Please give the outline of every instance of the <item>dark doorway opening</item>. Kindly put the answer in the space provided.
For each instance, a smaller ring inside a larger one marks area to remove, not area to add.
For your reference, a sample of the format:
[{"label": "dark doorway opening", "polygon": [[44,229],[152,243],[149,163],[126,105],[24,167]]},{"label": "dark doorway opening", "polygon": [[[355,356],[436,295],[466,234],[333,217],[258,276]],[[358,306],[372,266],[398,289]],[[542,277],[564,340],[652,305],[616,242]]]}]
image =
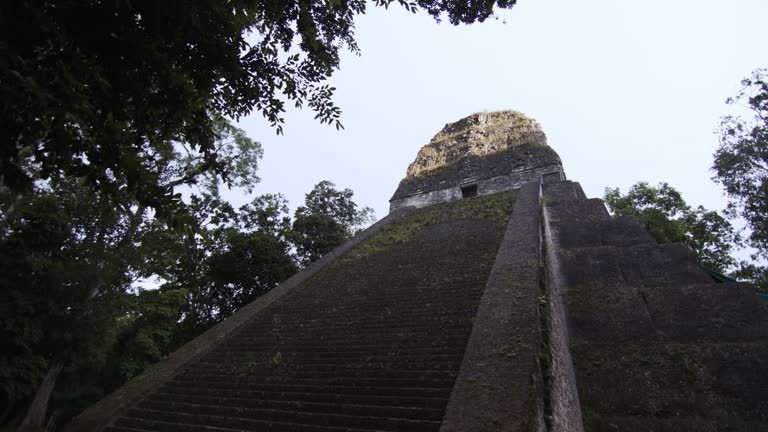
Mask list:
[{"label": "dark doorway opening", "polygon": [[478,195],[478,189],[477,184],[473,184],[467,186],[461,187],[462,197],[462,198],[466,198],[473,197]]}]

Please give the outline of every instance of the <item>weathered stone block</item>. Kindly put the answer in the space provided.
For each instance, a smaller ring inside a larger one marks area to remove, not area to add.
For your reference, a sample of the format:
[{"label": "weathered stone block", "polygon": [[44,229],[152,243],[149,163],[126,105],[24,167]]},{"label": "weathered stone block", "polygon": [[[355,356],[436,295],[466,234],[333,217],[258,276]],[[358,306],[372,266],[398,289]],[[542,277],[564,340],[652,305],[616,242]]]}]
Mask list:
[{"label": "weathered stone block", "polygon": [[641,292],[646,302],[655,326],[661,335],[669,340],[683,343],[706,342],[732,342],[768,340],[768,306],[759,299],[751,287],[743,284],[723,283],[711,283],[702,285],[696,285],[642,288]]},{"label": "weathered stone block", "polygon": [[586,200],[570,200],[558,201],[547,205],[550,215],[552,223],[579,223],[592,224],[607,220],[611,218],[602,200],[598,199],[588,199]]},{"label": "weathered stone block", "polygon": [[568,312],[569,331],[572,338],[596,340],[603,342],[646,341],[653,342],[657,341],[657,334],[638,288],[627,286],[612,286],[596,284],[575,285],[564,286],[565,306]]},{"label": "weathered stone block", "polygon": [[549,206],[553,205],[562,201],[577,200],[586,200],[587,198],[583,190],[578,182],[568,181],[563,181],[557,182],[548,183],[542,186],[545,203]]},{"label": "weathered stone block", "polygon": [[569,249],[608,246],[621,247],[648,244],[655,244],[654,240],[633,217],[626,216],[588,224],[580,222],[566,222],[560,221],[552,224],[554,235],[562,249]]},{"label": "weathered stone block", "polygon": [[618,248],[608,246],[561,250],[560,255],[566,285],[578,285],[593,283],[611,286],[661,286],[680,285],[712,282],[712,278],[697,264],[693,256],[686,246],[681,244],[667,244],[659,245],[653,244]]}]

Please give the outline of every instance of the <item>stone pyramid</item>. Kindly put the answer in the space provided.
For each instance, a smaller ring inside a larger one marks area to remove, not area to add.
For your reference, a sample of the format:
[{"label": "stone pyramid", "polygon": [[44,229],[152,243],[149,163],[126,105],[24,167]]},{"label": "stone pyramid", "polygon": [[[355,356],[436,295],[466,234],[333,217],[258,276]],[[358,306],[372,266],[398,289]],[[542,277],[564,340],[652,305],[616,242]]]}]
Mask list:
[{"label": "stone pyramid", "polygon": [[599,199],[587,199],[578,183],[567,181],[558,157],[536,122],[517,112],[478,113],[448,125],[421,151],[391,200],[391,214],[184,347],[84,412],[68,428],[73,431],[346,431],[767,431],[768,423],[768,308],[749,286],[718,282],[699,266],[684,244],[657,244],[633,218],[612,218]]}]

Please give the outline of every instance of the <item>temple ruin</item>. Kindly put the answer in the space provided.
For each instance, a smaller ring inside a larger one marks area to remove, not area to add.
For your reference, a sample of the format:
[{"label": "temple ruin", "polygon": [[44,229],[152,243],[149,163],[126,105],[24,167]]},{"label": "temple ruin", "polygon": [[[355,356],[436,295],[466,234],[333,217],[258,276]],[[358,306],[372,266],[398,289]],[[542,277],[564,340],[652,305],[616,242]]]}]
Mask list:
[{"label": "temple ruin", "polygon": [[188,344],[79,415],[68,429],[72,431],[347,431],[751,431],[768,430],[768,308],[747,284],[715,281],[684,244],[657,244],[633,217],[611,217],[601,200],[587,198],[578,183],[567,180],[559,157],[549,145],[538,123],[517,112],[477,113],[448,125],[419,153],[391,200],[391,214]]}]

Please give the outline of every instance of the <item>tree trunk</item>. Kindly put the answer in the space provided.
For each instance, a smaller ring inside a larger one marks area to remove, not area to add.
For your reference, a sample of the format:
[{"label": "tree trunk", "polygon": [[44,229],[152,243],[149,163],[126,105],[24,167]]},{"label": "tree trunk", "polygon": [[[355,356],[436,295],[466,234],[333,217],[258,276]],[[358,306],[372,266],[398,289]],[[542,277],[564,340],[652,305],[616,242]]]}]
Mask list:
[{"label": "tree trunk", "polygon": [[49,368],[42,382],[38,388],[22,422],[16,432],[36,432],[43,431],[45,422],[48,405],[50,398],[56,382],[65,364],[65,355],[56,355],[53,359]]}]

